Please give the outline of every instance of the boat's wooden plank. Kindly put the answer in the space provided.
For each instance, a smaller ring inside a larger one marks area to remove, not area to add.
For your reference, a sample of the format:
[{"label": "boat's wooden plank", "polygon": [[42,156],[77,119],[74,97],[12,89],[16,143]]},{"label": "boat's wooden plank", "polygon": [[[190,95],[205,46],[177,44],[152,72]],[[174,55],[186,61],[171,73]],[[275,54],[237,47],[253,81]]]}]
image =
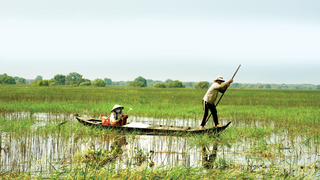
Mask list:
[{"label": "boat's wooden plank", "polygon": [[130,123],[122,126],[120,127],[124,127],[139,128],[150,128],[153,126],[146,124],[134,122],[132,122]]}]

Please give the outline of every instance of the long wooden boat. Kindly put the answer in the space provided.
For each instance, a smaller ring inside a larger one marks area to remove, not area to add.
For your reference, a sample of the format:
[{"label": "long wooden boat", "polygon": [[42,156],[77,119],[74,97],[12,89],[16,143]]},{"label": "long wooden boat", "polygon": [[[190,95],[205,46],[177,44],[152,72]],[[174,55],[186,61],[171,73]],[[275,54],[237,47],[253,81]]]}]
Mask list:
[{"label": "long wooden boat", "polygon": [[231,123],[232,122],[230,122],[225,125],[221,127],[216,127],[199,129],[199,127],[195,127],[175,126],[160,125],[152,124],[146,124],[138,122],[131,122],[125,125],[121,126],[102,125],[102,123],[100,119],[91,118],[78,116],[75,116],[78,121],[83,124],[87,126],[99,127],[102,128],[120,130],[120,131],[137,132],[144,134],[156,135],[161,134],[186,134],[190,133],[193,134],[197,134],[212,133],[210,134],[218,133],[222,131],[228,127]]}]

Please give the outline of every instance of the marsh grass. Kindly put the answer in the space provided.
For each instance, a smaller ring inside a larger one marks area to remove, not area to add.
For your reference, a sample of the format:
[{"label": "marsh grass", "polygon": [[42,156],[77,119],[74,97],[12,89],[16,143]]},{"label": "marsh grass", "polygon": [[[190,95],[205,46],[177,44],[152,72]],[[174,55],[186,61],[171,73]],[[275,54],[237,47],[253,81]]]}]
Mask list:
[{"label": "marsh grass", "polygon": [[[160,164],[152,165],[151,152],[139,144],[143,137],[137,132],[126,134],[129,138],[130,149],[121,150],[129,156],[124,158],[113,155],[111,159],[106,154],[116,153],[109,144],[101,140],[123,135],[123,132],[87,127],[73,120],[72,113],[79,113],[87,116],[98,117],[101,113],[108,114],[114,104],[120,104],[126,107],[125,112],[130,108],[129,117],[135,116],[152,117],[152,123],[158,123],[175,125],[179,119],[184,119],[186,125],[199,123],[202,115],[201,101],[206,90],[191,89],[163,89],[116,87],[110,86],[103,88],[54,86],[56,87],[0,86],[0,153],[6,164],[1,167],[0,178],[5,179],[51,178],[56,179],[201,179],[217,178],[222,179],[309,179],[319,178],[319,170],[320,124],[319,119],[320,95],[319,91],[307,90],[275,90],[229,89],[217,108],[220,120],[224,122],[232,121],[232,125],[218,136],[204,135],[186,136],[184,140],[166,137],[162,140],[157,139],[149,143],[154,147],[165,148],[168,154],[177,154],[184,158],[188,157],[195,150],[201,151],[206,148],[206,156],[215,159],[204,166],[190,166],[186,163],[171,165]],[[39,148],[47,142],[48,152],[39,152],[33,153],[30,144],[39,144]],[[42,113],[47,117],[35,116]],[[123,167],[124,161],[129,166]],[[20,151],[21,155],[13,154]],[[60,126],[63,121],[69,121]],[[87,155],[88,159],[82,159]],[[159,120],[163,122],[153,122]]]}]

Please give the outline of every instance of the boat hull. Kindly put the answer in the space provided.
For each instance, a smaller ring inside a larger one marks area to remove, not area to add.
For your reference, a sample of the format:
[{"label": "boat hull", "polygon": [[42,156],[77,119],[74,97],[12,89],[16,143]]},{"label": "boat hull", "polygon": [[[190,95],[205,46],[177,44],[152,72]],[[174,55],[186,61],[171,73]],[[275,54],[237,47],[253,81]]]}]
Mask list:
[{"label": "boat hull", "polygon": [[137,122],[133,122],[126,124],[128,125],[120,126],[102,125],[100,119],[91,118],[78,116],[75,116],[78,121],[84,125],[89,126],[107,129],[112,129],[121,131],[132,132],[138,132],[142,134],[158,135],[161,134],[207,134],[205,133],[215,134],[220,132],[226,129],[231,123],[231,122],[227,123],[225,126],[200,129],[198,127],[194,127],[172,126],[168,126],[152,124],[145,124]]}]

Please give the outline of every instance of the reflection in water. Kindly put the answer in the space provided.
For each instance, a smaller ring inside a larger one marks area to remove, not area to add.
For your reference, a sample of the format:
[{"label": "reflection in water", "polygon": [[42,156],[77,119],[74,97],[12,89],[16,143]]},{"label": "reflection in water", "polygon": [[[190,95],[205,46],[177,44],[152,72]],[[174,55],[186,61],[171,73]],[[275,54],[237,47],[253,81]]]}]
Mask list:
[{"label": "reflection in water", "polygon": [[217,146],[215,145],[213,146],[211,152],[209,148],[205,147],[202,148],[202,166],[207,169],[212,169],[214,166],[214,162],[217,156]]},{"label": "reflection in water", "polygon": [[[140,166],[146,164],[150,167],[156,167],[168,165],[176,166],[181,165],[188,167],[201,166],[208,169],[214,168],[215,160],[218,157],[223,160],[241,164],[249,162],[247,156],[256,165],[264,164],[269,165],[288,166],[288,162],[292,166],[311,164],[319,159],[319,143],[310,141],[308,146],[298,142],[303,140],[296,136],[292,141],[288,135],[287,137],[274,135],[260,141],[253,142],[250,140],[231,144],[230,146],[210,145],[198,149],[188,137],[172,136],[161,136],[131,135],[127,136],[120,134],[93,136],[85,136],[77,132],[72,132],[68,135],[61,136],[60,128],[49,134],[38,133],[37,128],[44,125],[58,124],[62,121],[74,119],[70,115],[61,116],[53,116],[42,114],[32,114],[36,124],[32,126],[33,132],[27,133],[22,136],[17,136],[11,132],[0,132],[0,172],[5,172],[13,170],[20,171],[28,171],[38,172],[61,167],[72,162],[72,158],[77,154],[93,150],[95,159],[97,153],[105,153],[102,159],[107,161],[104,163],[114,162],[121,168],[136,166]],[[265,152],[260,149],[266,146],[266,150],[273,149],[275,144],[282,145],[273,152],[274,158],[268,159],[258,156]],[[76,122],[68,122],[67,126],[75,126]],[[178,124],[186,124],[186,122],[181,122],[174,120]],[[137,117],[135,121],[140,121]],[[258,153],[254,156],[253,152]],[[152,121],[157,121],[153,118]],[[146,118],[141,119],[146,120]]]}]

